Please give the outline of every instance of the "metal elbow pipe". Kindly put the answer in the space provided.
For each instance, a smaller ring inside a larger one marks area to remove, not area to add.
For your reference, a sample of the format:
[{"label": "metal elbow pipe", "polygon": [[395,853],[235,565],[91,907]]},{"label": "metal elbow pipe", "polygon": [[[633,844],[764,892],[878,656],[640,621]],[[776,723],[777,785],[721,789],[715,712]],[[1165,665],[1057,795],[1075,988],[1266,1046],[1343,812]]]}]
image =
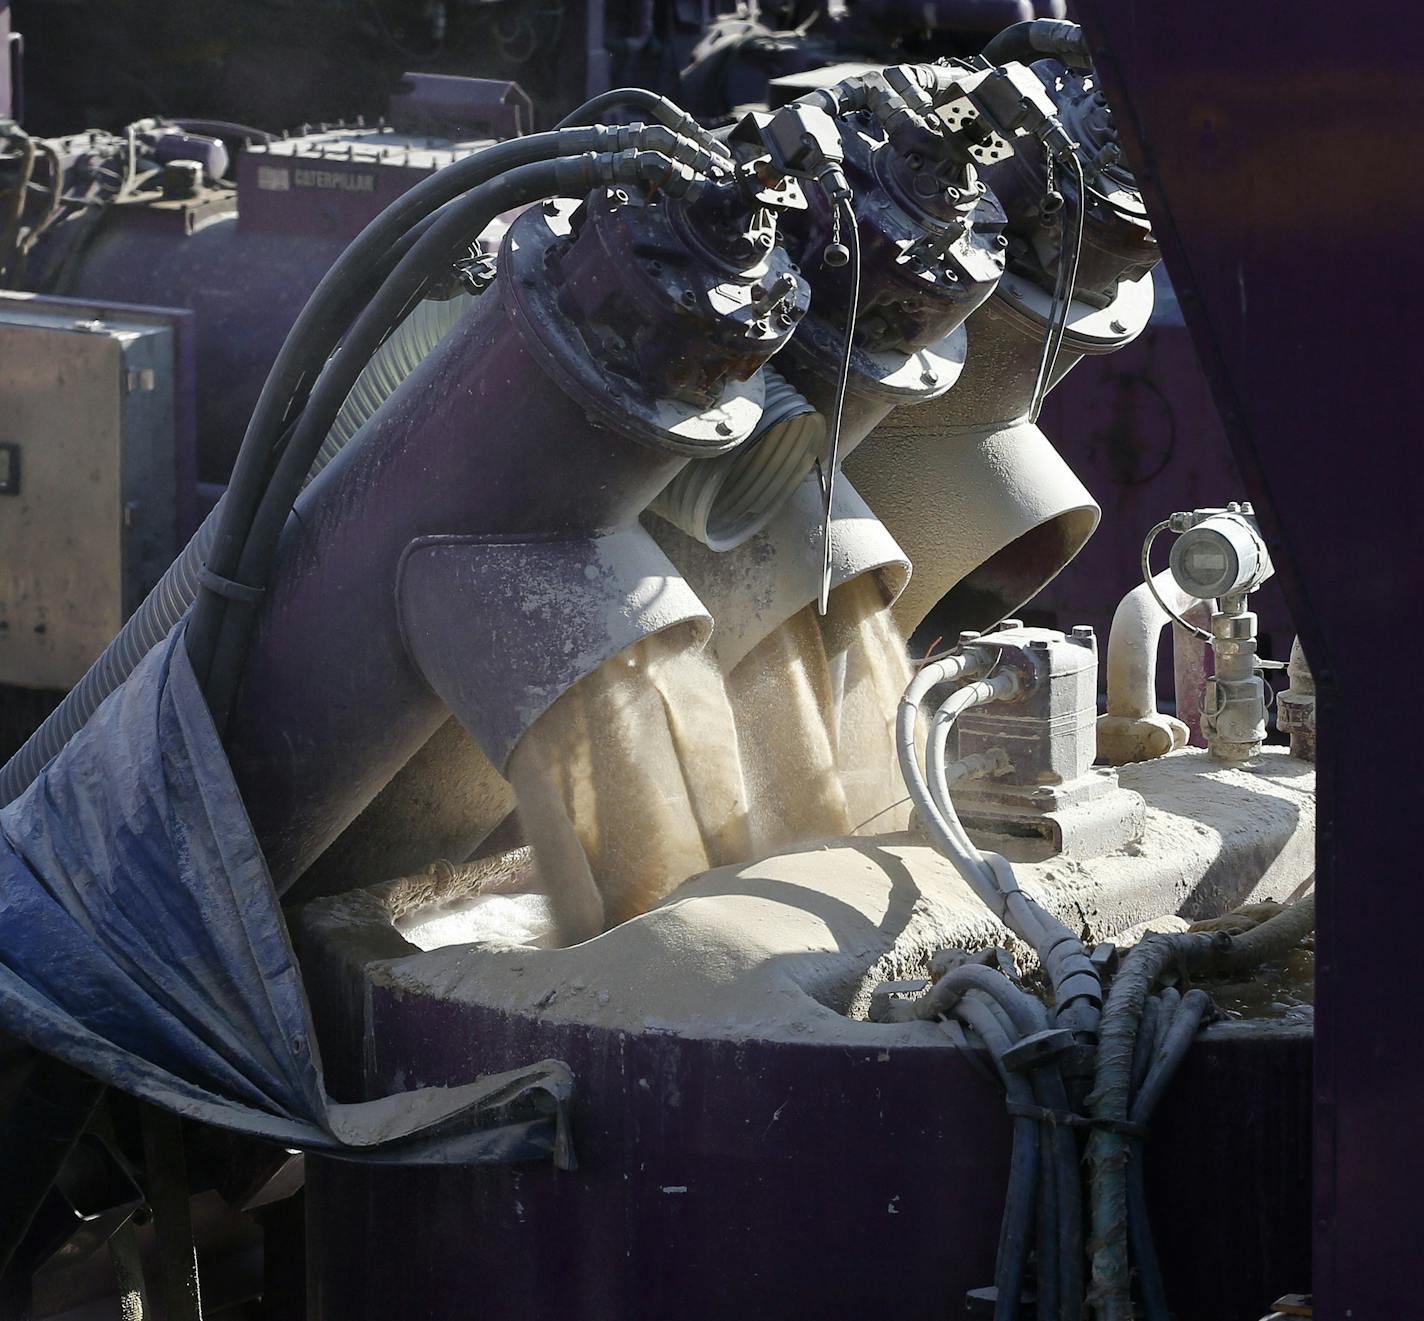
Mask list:
[{"label": "metal elbow pipe", "polygon": [[[1110,632],[1107,659],[1107,710],[1097,723],[1097,756],[1114,766],[1161,757],[1186,745],[1190,734],[1185,722],[1158,712],[1156,696],[1157,651],[1160,633],[1172,620],[1144,582],[1124,597],[1115,611]],[[1181,615],[1196,603],[1177,586],[1169,569],[1154,576],[1153,584],[1163,600]]]},{"label": "metal elbow pipe", "polygon": [[[1049,313],[1049,295],[1028,280],[1008,274],[966,325],[972,350],[955,388],[941,397],[895,413],[877,429],[875,444],[855,453],[846,464],[847,473],[915,564],[915,574],[894,607],[899,624],[909,634],[935,609],[937,629],[948,634],[991,626],[1027,601],[1069,563],[1095,529],[1102,511],[1028,414]],[[1050,386],[1056,385],[1083,356],[1110,352],[1132,340],[1145,327],[1153,305],[1151,274],[1120,283],[1117,294],[1104,308],[1073,303]]]}]

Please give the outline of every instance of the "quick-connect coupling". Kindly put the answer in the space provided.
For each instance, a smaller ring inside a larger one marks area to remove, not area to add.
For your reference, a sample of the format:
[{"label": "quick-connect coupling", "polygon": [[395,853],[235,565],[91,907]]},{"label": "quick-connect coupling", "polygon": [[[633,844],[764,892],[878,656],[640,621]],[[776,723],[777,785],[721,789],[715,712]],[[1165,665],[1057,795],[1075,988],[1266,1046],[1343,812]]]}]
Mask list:
[{"label": "quick-connect coupling", "polygon": [[700,175],[705,175],[731,166],[725,154],[712,151],[694,139],[662,125],[635,124],[630,126],[634,131],[626,145],[664,154]]},{"label": "quick-connect coupling", "polygon": [[644,150],[662,153],[702,175],[731,165],[725,153],[713,150],[694,137],[661,123],[636,122],[624,125],[593,125],[560,129],[559,156],[618,154],[631,150]]}]

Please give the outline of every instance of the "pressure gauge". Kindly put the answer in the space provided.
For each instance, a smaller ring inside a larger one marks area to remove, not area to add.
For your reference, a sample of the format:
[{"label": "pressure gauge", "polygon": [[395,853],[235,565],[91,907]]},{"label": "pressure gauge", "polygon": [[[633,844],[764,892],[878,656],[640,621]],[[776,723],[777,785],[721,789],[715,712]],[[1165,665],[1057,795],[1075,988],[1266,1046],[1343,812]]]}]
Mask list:
[{"label": "pressure gauge", "polygon": [[1269,556],[1250,514],[1243,510],[1214,511],[1201,521],[1182,531],[1172,548],[1169,562],[1173,578],[1183,591],[1199,599],[1211,600],[1254,591],[1274,571]]},{"label": "pressure gauge", "polygon": [[[1163,611],[1185,630],[1211,645],[1216,671],[1205,680],[1200,711],[1200,725],[1212,757],[1229,765],[1243,765],[1258,752],[1265,737],[1269,693],[1260,674],[1267,663],[1257,657],[1256,617],[1247,607],[1248,595],[1272,575],[1273,567],[1249,502],[1174,514],[1153,528],[1144,542],[1141,559],[1145,583]],[[1191,597],[1213,603],[1209,632],[1189,622],[1163,600],[1153,580],[1149,555],[1156,537],[1168,528],[1178,535],[1170,556],[1170,572],[1179,589]]]}]

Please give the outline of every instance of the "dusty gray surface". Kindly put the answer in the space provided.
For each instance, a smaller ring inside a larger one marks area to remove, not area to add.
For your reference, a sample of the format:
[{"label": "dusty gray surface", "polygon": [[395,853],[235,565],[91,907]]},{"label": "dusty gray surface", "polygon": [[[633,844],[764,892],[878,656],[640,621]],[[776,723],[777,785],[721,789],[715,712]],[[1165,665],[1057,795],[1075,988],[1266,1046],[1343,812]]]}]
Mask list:
[{"label": "dusty gray surface", "polygon": [[[905,836],[830,841],[745,866],[720,868],[686,883],[655,909],[577,947],[545,950],[486,943],[419,951],[399,940],[390,924],[390,897],[362,893],[311,904],[302,921],[309,942],[408,954],[373,960],[368,975],[412,994],[451,997],[513,1012],[627,1031],[747,1039],[942,1043],[931,1024],[873,1025],[855,1019],[879,980],[919,973],[927,956],[943,946],[1012,943],[1007,933],[974,897],[946,860]],[[1262,896],[1285,900],[1305,888],[1313,871],[1314,768],[1271,748],[1251,771],[1221,769],[1195,749],[1124,769],[1122,783],[1143,793],[1150,808],[1143,842],[1091,863],[1057,860],[1018,867],[1022,887],[1091,939],[1106,938],[1165,915],[1205,916]]]}]

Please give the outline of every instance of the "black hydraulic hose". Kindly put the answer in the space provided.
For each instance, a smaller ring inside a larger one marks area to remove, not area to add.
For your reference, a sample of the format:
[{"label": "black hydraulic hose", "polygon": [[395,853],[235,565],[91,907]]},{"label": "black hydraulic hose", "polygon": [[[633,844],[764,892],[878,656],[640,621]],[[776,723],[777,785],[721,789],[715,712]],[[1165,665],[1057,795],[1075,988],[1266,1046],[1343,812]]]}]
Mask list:
[{"label": "black hydraulic hose", "polygon": [[[244,437],[207,564],[210,581],[242,583],[238,568],[247,534],[273,470],[281,428],[291,416],[301,390],[309,388],[369,294],[372,271],[385,272],[392,245],[399,243],[406,231],[449,202],[506,171],[545,160],[647,146],[667,147],[676,159],[705,169],[712,155],[668,129],[635,125],[618,128],[602,126],[579,127],[509,140],[442,169],[395,200],[361,232],[322,279],[293,326],[267,378]],[[210,604],[190,627],[188,645],[200,682],[206,683],[206,668],[217,642],[213,614],[221,614],[221,597],[206,585],[198,600]]]},{"label": "black hydraulic hose", "polygon": [[[1145,1139],[1137,1135],[1130,1140],[1127,1189],[1129,1246],[1136,1272],[1145,1321],[1170,1321],[1166,1292],[1150,1224],[1145,1175]],[[1160,1042],[1152,1053],[1152,1066],[1145,1081],[1138,1089],[1129,1115],[1133,1124],[1149,1125],[1162,1096],[1189,1050],[1211,1001],[1203,990],[1194,989],[1181,996],[1165,1032],[1160,1034]],[[1148,1006],[1159,1004],[1155,998]]]},{"label": "black hydraulic hose", "polygon": [[[316,382],[254,513],[237,566],[236,581],[249,587],[265,588],[274,563],[281,533],[307,473],[353,385],[390,330],[404,317],[429,280],[446,269],[457,246],[479,235],[499,213],[555,194],[581,197],[599,182],[655,182],[674,196],[692,184],[692,173],[656,151],[616,155],[587,155],[529,163],[489,180],[445,209],[410,249],[358,317]],[[188,647],[219,732],[223,731],[234,700],[258,603],[254,598],[232,599],[210,591],[199,596],[189,626]]]},{"label": "black hydraulic hose", "polygon": [[[1149,1044],[1149,1064],[1154,1063],[1164,1045],[1183,997],[1177,988],[1169,986],[1165,988],[1154,997],[1159,1011],[1152,1022],[1153,1031]],[[1143,1035],[1143,1028],[1139,1026],[1139,1035]],[[1148,1018],[1144,1007],[1144,1022]]]},{"label": "black hydraulic hose", "polygon": [[1168,1085],[1188,1052],[1203,1018],[1211,1003],[1206,992],[1198,988],[1190,990],[1181,997],[1168,1029],[1162,1036],[1146,1080],[1134,1100],[1130,1115],[1132,1124],[1144,1125],[1150,1122]]},{"label": "black hydraulic hose", "polygon": [[[1039,1131],[1037,1123],[1025,1114],[1014,1115],[1010,1170],[995,1273],[996,1299],[993,1321],[1018,1321],[1020,1306],[1035,1221],[1039,1176]],[[977,991],[962,996],[953,1013],[977,1034],[987,1048],[1009,1100],[1022,1108],[1031,1105],[1034,1097],[1025,1077],[1006,1068],[1001,1059],[1016,1040]]]},{"label": "black hydraulic hose", "polygon": [[1033,19],[1013,24],[997,33],[982,49],[981,56],[992,65],[999,66],[1016,61],[1028,64],[1044,58],[1056,58],[1066,65],[1077,68],[1091,68],[1091,57],[1087,38],[1080,26],[1067,20]]},{"label": "black hydraulic hose", "polygon": [[[234,579],[247,535],[271,473],[279,436],[300,391],[313,381],[368,296],[372,271],[383,271],[390,247],[412,226],[448,202],[503,172],[602,140],[599,129],[571,130],[578,142],[557,133],[513,139],[447,166],[396,199],[352,241],[319,283],[289,332],[267,377],[244,436],[207,562],[208,573],[218,579]],[[216,638],[210,610],[189,625],[189,656],[209,658]],[[210,590],[199,594],[199,603],[214,596]]]},{"label": "black hydraulic hose", "polygon": [[[559,175],[555,160],[530,161],[486,180],[460,198],[449,201],[414,241],[355,320],[318,377],[249,519],[234,571],[224,574],[253,587],[264,588],[281,530],[312,461],[354,383],[375,350],[431,277],[448,267],[456,242],[476,236],[500,211],[554,191]],[[220,733],[230,712],[256,602],[231,601],[214,592],[199,595],[188,626],[187,647]]]},{"label": "black hydraulic hose", "polygon": [[1059,1208],[1062,1191],[1059,1185],[1056,1157],[1051,1140],[1041,1139],[1039,1149],[1039,1168],[1040,1192],[1037,1209],[1036,1240],[1036,1315],[1040,1321],[1058,1321],[1060,1280]]},{"label": "black hydraulic hose", "polygon": [[1132,1089],[1135,1096],[1145,1080],[1153,1059],[1157,1023],[1161,1005],[1160,997],[1150,997],[1145,1004],[1143,1016],[1136,1042],[1132,1065]]},{"label": "black hydraulic hose", "polygon": [[725,144],[695,118],[669,99],[647,89],[634,87],[613,88],[597,95],[561,119],[556,126],[556,131],[597,123],[609,110],[626,109],[646,115],[648,119],[693,140],[722,158],[730,158],[730,153]]},{"label": "black hydraulic hose", "polygon": [[[1082,1188],[1077,1143],[1072,1129],[1065,1123],[1051,1125],[1048,1144],[1052,1157],[1056,1204],[1058,1302],[1054,1321],[1075,1321],[1080,1316],[1083,1293],[1083,1243]],[[1048,1016],[1042,1004],[1003,977],[982,966],[970,964],[951,969],[934,985],[942,1003],[950,1004],[971,989],[989,997],[1004,1011],[1021,1037],[1047,1030]],[[1057,1063],[1051,1060],[1032,1069],[1030,1078],[1040,1107],[1066,1120],[1071,1112],[1067,1088]],[[1047,1282],[1040,1262],[1040,1292]]]}]

